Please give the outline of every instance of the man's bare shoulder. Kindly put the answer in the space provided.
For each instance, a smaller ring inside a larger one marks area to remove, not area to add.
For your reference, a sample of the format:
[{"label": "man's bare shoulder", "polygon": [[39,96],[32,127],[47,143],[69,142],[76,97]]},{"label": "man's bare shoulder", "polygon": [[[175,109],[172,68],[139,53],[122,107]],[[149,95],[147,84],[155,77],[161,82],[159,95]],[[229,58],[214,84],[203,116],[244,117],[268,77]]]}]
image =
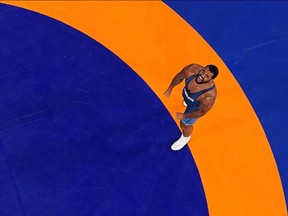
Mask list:
[{"label": "man's bare shoulder", "polygon": [[185,71],[186,77],[188,77],[198,73],[198,72],[204,67],[198,64],[193,63],[193,64],[188,65],[185,67]]}]

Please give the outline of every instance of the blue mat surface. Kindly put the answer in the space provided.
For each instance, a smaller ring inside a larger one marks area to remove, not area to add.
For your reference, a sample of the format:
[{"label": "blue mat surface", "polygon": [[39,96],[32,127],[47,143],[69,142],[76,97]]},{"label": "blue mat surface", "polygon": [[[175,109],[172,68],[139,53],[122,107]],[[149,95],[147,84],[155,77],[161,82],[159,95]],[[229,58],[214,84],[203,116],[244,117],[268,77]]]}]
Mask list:
[{"label": "blue mat surface", "polygon": [[198,171],[188,147],[177,153],[170,151],[170,144],[179,137],[180,131],[166,109],[153,92],[137,74],[115,55],[96,41],[70,27],[60,22],[33,12],[6,5],[0,4],[0,24],[1,28],[0,41],[0,90],[1,94],[0,113],[0,212],[1,216],[52,216],[129,215],[174,216],[196,215],[203,216],[208,215],[206,200]]}]

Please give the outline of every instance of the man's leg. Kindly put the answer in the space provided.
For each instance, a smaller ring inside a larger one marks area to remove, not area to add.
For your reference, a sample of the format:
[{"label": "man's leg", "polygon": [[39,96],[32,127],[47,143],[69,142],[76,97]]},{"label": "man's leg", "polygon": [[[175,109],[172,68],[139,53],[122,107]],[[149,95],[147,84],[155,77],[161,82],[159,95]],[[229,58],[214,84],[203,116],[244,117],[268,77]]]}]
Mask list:
[{"label": "man's leg", "polygon": [[182,130],[182,134],[183,132],[184,137],[188,137],[192,134],[193,130],[193,125],[188,125],[184,124],[181,120],[180,123],[180,127]]},{"label": "man's leg", "polygon": [[176,151],[182,149],[187,143],[190,139],[191,138],[190,134],[191,136],[193,129],[193,125],[187,125],[182,122],[181,120],[180,122],[180,126],[182,130],[182,134],[183,133],[180,138],[176,141],[175,141],[171,147],[172,150]]}]

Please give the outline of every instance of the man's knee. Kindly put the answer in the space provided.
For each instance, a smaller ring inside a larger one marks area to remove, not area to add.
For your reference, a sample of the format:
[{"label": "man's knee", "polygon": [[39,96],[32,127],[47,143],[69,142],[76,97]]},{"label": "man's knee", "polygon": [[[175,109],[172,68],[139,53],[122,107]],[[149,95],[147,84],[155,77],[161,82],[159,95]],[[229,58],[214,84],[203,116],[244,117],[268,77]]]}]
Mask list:
[{"label": "man's knee", "polygon": [[181,129],[186,129],[194,127],[192,126],[194,125],[188,125],[184,124],[181,120],[180,122],[180,125]]}]

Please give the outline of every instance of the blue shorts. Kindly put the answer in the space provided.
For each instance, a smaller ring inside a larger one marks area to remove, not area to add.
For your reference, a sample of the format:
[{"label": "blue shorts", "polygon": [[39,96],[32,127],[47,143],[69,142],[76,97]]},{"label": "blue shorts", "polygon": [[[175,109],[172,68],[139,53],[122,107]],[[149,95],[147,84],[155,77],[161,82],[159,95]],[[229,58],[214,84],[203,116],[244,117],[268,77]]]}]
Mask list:
[{"label": "blue shorts", "polygon": [[[189,126],[194,124],[198,119],[199,118],[185,118],[181,120],[183,124],[184,123],[185,125],[189,125]],[[190,113],[196,110],[192,110],[191,107],[188,106],[185,111],[184,114]]]},{"label": "blue shorts", "polygon": [[184,123],[186,125],[190,126],[194,124],[198,119],[199,118],[186,118],[181,120],[183,124]]}]

